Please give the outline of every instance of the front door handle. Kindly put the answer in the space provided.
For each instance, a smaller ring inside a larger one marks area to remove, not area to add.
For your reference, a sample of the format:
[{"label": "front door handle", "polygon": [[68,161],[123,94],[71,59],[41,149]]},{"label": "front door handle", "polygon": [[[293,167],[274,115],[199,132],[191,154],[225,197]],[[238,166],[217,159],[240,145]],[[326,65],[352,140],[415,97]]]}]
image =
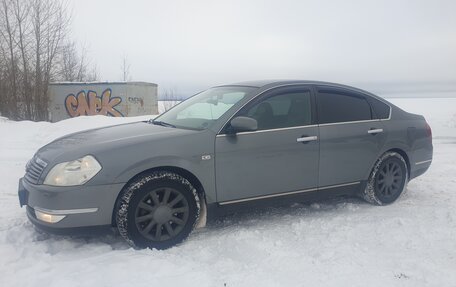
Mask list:
[{"label": "front door handle", "polygon": [[303,137],[297,138],[297,142],[305,143],[309,143],[308,142],[317,140],[319,138],[316,136],[301,136]]},{"label": "front door handle", "polygon": [[368,130],[368,134],[375,134],[382,133],[383,131],[383,129],[373,129],[375,128]]}]

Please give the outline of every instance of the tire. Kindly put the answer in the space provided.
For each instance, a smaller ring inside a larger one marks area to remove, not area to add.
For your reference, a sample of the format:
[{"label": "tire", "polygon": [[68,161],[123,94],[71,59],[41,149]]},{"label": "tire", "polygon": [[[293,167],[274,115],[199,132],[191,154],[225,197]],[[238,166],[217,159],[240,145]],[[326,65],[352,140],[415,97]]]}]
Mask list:
[{"label": "tire", "polygon": [[165,171],[157,171],[142,176],[135,180],[125,187],[120,196],[116,209],[116,223],[120,234],[130,245],[136,248],[167,249],[182,242],[188,237],[196,224],[200,209],[199,198],[195,189],[188,180],[177,174]]},{"label": "tire", "polygon": [[393,152],[386,152],[377,160],[369,177],[367,183],[365,190],[362,193],[362,197],[369,203],[377,205],[386,205],[394,202],[404,191],[408,182],[408,169],[406,161],[399,153]]}]

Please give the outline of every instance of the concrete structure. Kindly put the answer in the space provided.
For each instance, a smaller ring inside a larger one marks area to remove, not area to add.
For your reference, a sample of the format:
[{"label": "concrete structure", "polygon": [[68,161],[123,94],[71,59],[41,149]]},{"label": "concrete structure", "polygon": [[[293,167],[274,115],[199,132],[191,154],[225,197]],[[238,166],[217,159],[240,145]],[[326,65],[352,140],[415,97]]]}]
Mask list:
[{"label": "concrete structure", "polygon": [[49,109],[51,122],[54,122],[73,117],[84,115],[102,115],[118,117],[135,116],[153,114],[158,114],[157,91],[157,85],[152,83],[140,82],[93,82],[85,83],[63,82],[61,83],[51,83],[49,87]]}]

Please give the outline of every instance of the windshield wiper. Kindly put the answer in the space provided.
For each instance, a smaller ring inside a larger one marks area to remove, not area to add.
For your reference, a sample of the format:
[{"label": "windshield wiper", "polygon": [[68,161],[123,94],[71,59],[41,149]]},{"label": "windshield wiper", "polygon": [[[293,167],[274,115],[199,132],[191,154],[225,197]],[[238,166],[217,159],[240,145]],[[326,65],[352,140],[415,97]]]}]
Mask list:
[{"label": "windshield wiper", "polygon": [[154,125],[158,125],[166,127],[169,127],[176,128],[176,126],[172,124],[161,121],[155,120],[150,120],[149,123],[153,123]]}]

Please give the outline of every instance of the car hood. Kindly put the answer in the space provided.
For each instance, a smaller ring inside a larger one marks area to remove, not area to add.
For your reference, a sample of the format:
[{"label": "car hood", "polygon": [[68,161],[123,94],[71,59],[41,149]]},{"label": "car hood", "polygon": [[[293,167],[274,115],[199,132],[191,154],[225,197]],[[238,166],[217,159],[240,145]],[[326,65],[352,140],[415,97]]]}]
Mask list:
[{"label": "car hood", "polygon": [[37,153],[38,157],[48,162],[63,157],[74,160],[76,156],[83,156],[89,154],[96,154],[97,150],[125,146],[131,146],[141,142],[150,142],[155,140],[184,135],[191,133],[197,133],[198,131],[159,126],[146,122],[131,123],[94,129],[84,131],[71,134],[57,139],[43,147]]}]

